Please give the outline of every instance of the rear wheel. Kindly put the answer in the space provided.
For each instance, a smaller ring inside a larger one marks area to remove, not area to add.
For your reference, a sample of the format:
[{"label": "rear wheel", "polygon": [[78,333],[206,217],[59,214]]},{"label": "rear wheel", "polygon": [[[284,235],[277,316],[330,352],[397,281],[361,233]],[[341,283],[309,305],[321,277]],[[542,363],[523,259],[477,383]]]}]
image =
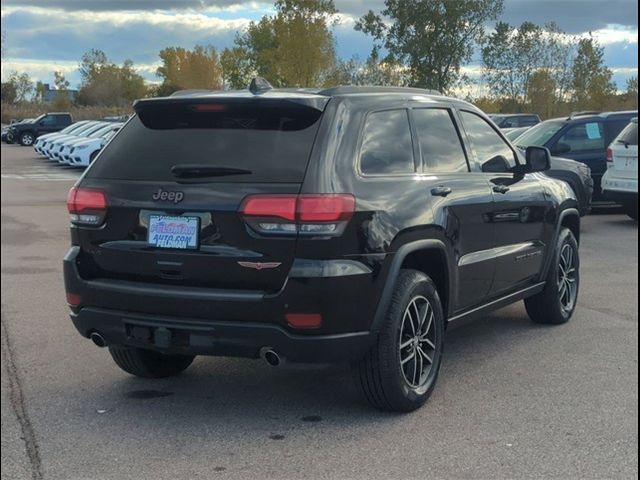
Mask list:
[{"label": "rear wheel", "polygon": [[428,276],[416,270],[402,270],[399,277],[385,321],[376,343],[363,359],[353,366],[355,379],[367,399],[374,407],[384,410],[407,412],[417,409],[424,404],[434,389],[441,364],[444,338],[444,317],[439,297],[435,285]]},{"label": "rear wheel", "polygon": [[19,139],[20,145],[25,146],[29,146],[33,145],[35,139],[35,135],[31,132],[25,132],[20,135]]},{"label": "rear wheel", "polygon": [[180,373],[190,366],[195,357],[187,355],[168,355],[153,351],[139,348],[124,346],[110,346],[109,351],[116,364],[124,371],[135,376],[146,378],[162,378],[176,375]]},{"label": "rear wheel", "polygon": [[525,300],[525,306],[528,314],[534,322],[544,324],[563,324],[570,320],[575,310],[578,297],[580,282],[580,261],[577,241],[570,229],[563,228],[559,235],[552,264],[548,274],[544,290],[540,293]]}]

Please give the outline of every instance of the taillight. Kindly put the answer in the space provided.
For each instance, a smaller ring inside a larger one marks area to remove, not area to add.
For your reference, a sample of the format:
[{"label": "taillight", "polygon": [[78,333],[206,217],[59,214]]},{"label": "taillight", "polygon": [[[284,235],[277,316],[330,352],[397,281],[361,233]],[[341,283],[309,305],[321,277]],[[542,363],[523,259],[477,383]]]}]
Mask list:
[{"label": "taillight", "polygon": [[246,197],[240,208],[240,213],[254,230],[262,234],[326,236],[333,236],[341,234],[344,228],[355,212],[355,198],[349,194],[303,194],[299,195],[253,195]]},{"label": "taillight", "polygon": [[78,187],[73,187],[69,192],[67,198],[67,208],[70,215],[71,222],[78,225],[97,226],[102,224],[106,216],[108,203],[105,192],[98,189],[94,189]]},{"label": "taillight", "polygon": [[614,161],[613,158],[613,151],[611,148],[607,148],[606,161],[610,163],[611,163]]}]

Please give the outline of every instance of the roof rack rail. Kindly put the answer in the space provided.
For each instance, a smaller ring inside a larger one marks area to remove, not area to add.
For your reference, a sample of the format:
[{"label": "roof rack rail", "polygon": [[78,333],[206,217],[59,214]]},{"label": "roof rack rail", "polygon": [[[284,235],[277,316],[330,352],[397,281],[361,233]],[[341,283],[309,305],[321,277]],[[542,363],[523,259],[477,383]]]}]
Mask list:
[{"label": "roof rack rail", "polygon": [[575,111],[577,112],[572,112],[569,117],[569,119],[571,119],[579,116],[594,115],[598,115],[602,113],[601,111]]},{"label": "roof rack rail", "polygon": [[345,94],[354,94],[361,93],[365,94],[384,93],[405,93],[438,95],[442,95],[440,91],[433,90],[410,87],[386,86],[337,86],[318,91],[318,95],[322,95],[331,96]]}]

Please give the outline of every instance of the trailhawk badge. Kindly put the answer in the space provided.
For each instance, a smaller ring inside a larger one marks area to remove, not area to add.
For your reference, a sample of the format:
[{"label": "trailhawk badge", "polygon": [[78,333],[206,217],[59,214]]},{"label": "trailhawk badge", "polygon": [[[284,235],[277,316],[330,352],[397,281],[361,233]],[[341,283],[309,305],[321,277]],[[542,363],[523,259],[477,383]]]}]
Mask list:
[{"label": "trailhawk badge", "polygon": [[241,266],[245,268],[249,268],[257,270],[270,269],[278,268],[281,264],[281,262],[250,262],[238,261],[237,263]]}]

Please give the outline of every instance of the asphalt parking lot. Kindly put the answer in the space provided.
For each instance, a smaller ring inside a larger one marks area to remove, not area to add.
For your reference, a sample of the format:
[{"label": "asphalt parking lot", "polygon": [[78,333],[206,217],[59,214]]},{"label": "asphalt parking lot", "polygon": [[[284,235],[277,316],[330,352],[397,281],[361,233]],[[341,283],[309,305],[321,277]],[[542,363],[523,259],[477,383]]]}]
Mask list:
[{"label": "asphalt parking lot", "polygon": [[115,367],[107,351],[78,336],[68,318],[61,272],[61,260],[69,245],[65,194],[80,172],[36,158],[31,148],[1,145],[2,366],[2,478],[66,479],[355,478],[500,478],[638,478],[638,225],[621,214],[596,214],[583,219],[581,298],[573,321],[558,328],[531,324],[521,304],[449,330],[443,370],[435,393],[425,407],[410,415],[383,414],[369,408],[357,395],[347,366],[286,366],[276,369],[252,360],[200,358],[181,377],[165,380],[145,380],[129,377]]}]

